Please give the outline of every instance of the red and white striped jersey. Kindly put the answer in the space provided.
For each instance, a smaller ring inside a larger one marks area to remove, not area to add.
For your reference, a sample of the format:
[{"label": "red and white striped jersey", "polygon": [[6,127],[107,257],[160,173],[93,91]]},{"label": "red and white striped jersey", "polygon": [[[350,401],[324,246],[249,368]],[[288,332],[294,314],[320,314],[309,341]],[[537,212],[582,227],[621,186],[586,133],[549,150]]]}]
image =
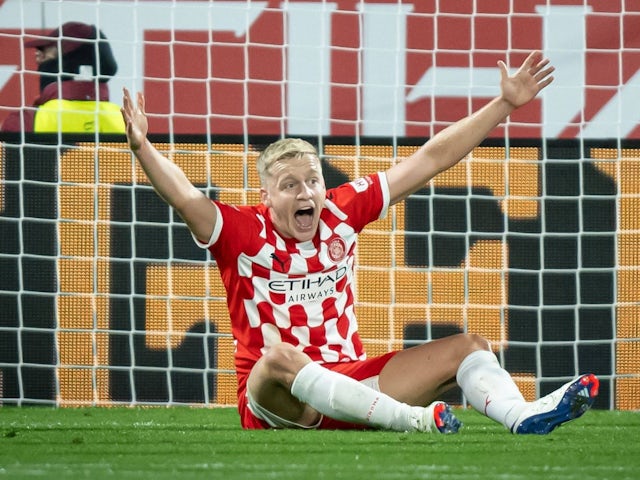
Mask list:
[{"label": "red and white striped jersey", "polygon": [[216,261],[226,290],[234,340],[236,345],[235,362],[240,384],[244,381],[253,365],[269,347],[280,342],[286,342],[298,347],[313,360],[323,363],[365,359],[354,312],[354,262],[357,235],[367,224],[385,216],[389,205],[389,191],[384,173],[377,173],[328,190],[317,233],[311,241],[301,242],[280,236],[271,222],[267,207],[261,204],[256,206],[234,206],[215,201],[218,212],[218,222],[208,245],[199,245],[209,249]]}]

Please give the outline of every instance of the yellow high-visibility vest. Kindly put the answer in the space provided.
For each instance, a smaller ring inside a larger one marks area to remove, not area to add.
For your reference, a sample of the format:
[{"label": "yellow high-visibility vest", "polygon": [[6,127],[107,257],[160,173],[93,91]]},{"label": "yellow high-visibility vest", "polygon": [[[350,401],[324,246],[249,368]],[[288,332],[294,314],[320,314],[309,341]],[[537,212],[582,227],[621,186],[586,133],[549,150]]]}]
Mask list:
[{"label": "yellow high-visibility vest", "polygon": [[34,132],[41,133],[59,132],[68,133],[125,133],[125,125],[120,110],[120,106],[114,103],[106,101],[94,101],[76,100],[54,99],[46,102],[37,109],[34,121]]}]

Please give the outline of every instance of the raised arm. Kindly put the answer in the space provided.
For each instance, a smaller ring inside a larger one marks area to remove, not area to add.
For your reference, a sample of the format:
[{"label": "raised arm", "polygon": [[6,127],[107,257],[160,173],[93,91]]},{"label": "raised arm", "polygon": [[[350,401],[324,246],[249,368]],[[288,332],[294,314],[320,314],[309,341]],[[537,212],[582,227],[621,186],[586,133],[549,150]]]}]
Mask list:
[{"label": "raised arm", "polygon": [[554,70],[547,59],[543,58],[540,52],[534,51],[528,56],[515,74],[510,76],[504,62],[498,61],[501,73],[501,94],[479,110],[439,132],[408,158],[393,166],[386,172],[390,190],[391,204],[399,202],[422,187],[437,174],[455,165],[466,156],[485,139],[488,134],[516,109],[531,101],[539,92],[553,81],[551,74]]},{"label": "raised arm", "polygon": [[142,94],[138,92],[136,103],[132,99],[126,87],[123,91],[123,105],[121,110],[125,123],[128,142],[131,149],[157,192],[163,200],[173,207],[183,219],[196,237],[203,242],[207,242],[212,234],[217,217],[216,209],[210,200],[190,182],[182,170],[175,164],[161,154],[147,139],[148,125],[145,109],[145,100]]}]

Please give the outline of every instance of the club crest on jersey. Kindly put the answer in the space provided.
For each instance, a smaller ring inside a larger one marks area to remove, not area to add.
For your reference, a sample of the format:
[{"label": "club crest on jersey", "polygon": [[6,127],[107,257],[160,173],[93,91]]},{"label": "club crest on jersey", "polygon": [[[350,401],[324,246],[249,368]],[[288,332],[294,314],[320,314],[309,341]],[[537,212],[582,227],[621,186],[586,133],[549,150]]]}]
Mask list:
[{"label": "club crest on jersey", "polygon": [[351,181],[353,182],[350,182],[351,185],[357,193],[361,193],[367,190],[369,186],[373,183],[370,177],[366,176],[368,177],[364,177]]},{"label": "club crest on jersey", "polygon": [[328,247],[328,255],[332,262],[338,263],[344,259],[346,255],[346,245],[343,239],[338,237],[335,237],[329,242]]}]

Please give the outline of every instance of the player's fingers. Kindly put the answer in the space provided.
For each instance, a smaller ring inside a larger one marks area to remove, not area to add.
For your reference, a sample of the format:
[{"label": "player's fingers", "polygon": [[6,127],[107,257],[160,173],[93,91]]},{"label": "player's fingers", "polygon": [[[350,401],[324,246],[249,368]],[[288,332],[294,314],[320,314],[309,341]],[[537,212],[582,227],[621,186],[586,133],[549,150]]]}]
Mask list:
[{"label": "player's fingers", "polygon": [[126,99],[124,100],[123,101],[123,105],[120,110],[121,113],[125,121],[125,123],[129,123],[130,119],[129,110]]},{"label": "player's fingers", "polygon": [[537,82],[541,82],[547,78],[555,71],[555,67],[551,66],[549,66],[543,70],[538,72],[534,77]]},{"label": "player's fingers", "polygon": [[532,51],[527,57],[520,67],[519,72],[523,72],[530,75],[535,76],[539,69],[539,65],[540,51]]},{"label": "player's fingers", "polygon": [[497,62],[500,70],[501,80],[504,81],[508,76],[508,69],[505,63],[501,60],[500,60]]},{"label": "player's fingers", "polygon": [[144,95],[140,92],[137,93],[138,107],[141,113],[145,114],[145,100]]},{"label": "player's fingers", "polygon": [[125,119],[125,121],[130,122],[132,118],[133,114],[133,107],[131,98],[130,93],[126,88],[123,88],[123,105],[121,110]]},{"label": "player's fingers", "polygon": [[549,63],[550,62],[548,58],[545,58],[540,61],[534,66],[529,69],[529,71],[532,75],[536,75],[544,69],[546,68]]},{"label": "player's fingers", "polygon": [[127,124],[129,123],[129,120],[127,112],[124,106],[122,107],[121,107],[120,111],[122,115],[126,125]]},{"label": "player's fingers", "polygon": [[125,87],[123,87],[123,103],[128,107],[126,108],[131,108],[132,103],[130,91]]},{"label": "player's fingers", "polygon": [[544,58],[538,62],[537,67],[540,70],[547,66],[550,62],[551,61],[547,58]]},{"label": "player's fingers", "polygon": [[541,51],[535,50],[529,54],[523,63],[523,67],[527,68],[527,69],[532,67],[536,64],[538,59],[541,55]]},{"label": "player's fingers", "polygon": [[541,90],[549,85],[554,79],[554,77],[553,76],[549,76],[542,81],[538,82],[538,89]]}]

